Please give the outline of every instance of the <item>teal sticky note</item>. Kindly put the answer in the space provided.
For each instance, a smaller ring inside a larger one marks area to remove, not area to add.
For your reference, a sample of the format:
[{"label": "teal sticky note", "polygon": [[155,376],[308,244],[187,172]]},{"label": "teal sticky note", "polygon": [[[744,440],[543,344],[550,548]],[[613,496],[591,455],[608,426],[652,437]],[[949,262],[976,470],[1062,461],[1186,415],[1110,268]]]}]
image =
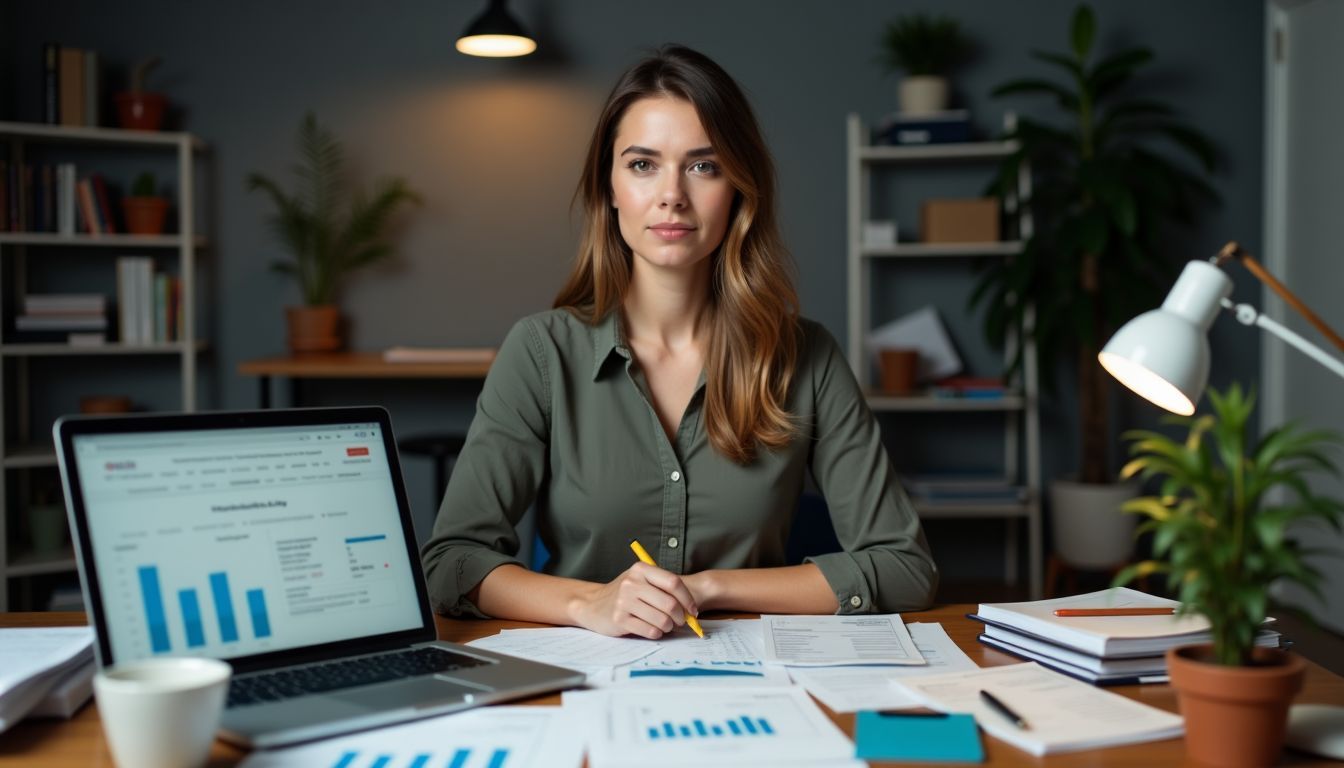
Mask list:
[{"label": "teal sticky note", "polygon": [[974,718],[969,714],[926,715],[862,711],[857,714],[855,735],[856,747],[855,757],[862,759],[943,762],[984,762],[984,752]]}]

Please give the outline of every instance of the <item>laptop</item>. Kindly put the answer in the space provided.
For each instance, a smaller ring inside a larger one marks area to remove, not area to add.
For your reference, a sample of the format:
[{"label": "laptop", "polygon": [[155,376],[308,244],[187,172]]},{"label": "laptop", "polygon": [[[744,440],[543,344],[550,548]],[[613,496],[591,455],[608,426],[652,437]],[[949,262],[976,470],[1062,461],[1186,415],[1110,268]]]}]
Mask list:
[{"label": "laptop", "polygon": [[225,660],[235,669],[219,736],[247,747],[272,747],[581,685],[582,673],[437,640],[389,417],[381,407],[356,407],[192,414],[61,418],[53,427],[86,608],[96,632],[95,653],[100,667],[153,657],[206,656]]}]

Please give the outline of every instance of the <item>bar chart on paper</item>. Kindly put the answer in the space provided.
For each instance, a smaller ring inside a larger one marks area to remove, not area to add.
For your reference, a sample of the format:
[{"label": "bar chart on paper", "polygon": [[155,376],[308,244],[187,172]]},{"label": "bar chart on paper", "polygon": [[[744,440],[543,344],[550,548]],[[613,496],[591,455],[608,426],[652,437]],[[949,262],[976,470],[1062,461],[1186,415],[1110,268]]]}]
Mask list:
[{"label": "bar chart on paper", "polygon": [[798,687],[742,689],[664,689],[652,694],[647,690],[612,689],[609,700],[607,739],[597,739],[590,747],[590,759],[594,765],[651,763],[743,760],[763,764],[786,761],[840,759],[852,756],[852,744]]},{"label": "bar chart on paper", "polygon": [[155,655],[174,651],[173,635],[180,637],[188,649],[203,648],[212,640],[223,644],[236,643],[245,631],[254,639],[270,638],[271,626],[264,589],[245,589],[244,594],[248,624],[243,627],[227,572],[220,571],[207,574],[209,606],[214,610],[208,616],[203,609],[200,589],[193,586],[176,590],[180,632],[170,631],[169,606],[157,565],[141,565],[137,571],[146,628],[151,650]]},{"label": "bar chart on paper", "polygon": [[253,752],[239,768],[443,768],[578,768],[583,756],[583,728],[557,707],[504,707],[485,708],[285,749]]}]

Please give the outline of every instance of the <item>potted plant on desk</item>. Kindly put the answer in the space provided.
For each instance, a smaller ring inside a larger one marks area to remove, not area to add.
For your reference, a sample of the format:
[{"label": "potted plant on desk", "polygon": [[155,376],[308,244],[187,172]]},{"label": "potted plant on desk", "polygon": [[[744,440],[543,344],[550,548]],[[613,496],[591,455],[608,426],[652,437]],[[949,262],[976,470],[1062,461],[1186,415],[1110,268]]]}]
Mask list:
[{"label": "potted plant on desk", "polygon": [[[1033,183],[1028,205],[1035,228],[1018,255],[988,265],[972,295],[972,304],[985,305],[985,335],[998,347],[1009,337],[1034,339],[1043,381],[1048,385],[1065,365],[1077,366],[1079,464],[1076,476],[1055,479],[1050,486],[1052,536],[1055,554],[1050,564],[1104,570],[1128,563],[1132,555],[1132,519],[1118,513],[1119,504],[1137,494],[1136,486],[1114,482],[1115,467],[1107,453],[1111,442],[1109,403],[1111,382],[1096,361],[1099,347],[1122,322],[1159,303],[1178,262],[1169,241],[1174,225],[1190,224],[1199,203],[1217,199],[1204,177],[1213,168],[1214,152],[1207,137],[1178,118],[1173,108],[1148,96],[1133,81],[1153,55],[1145,48],[1129,48],[1095,57],[1094,42],[1099,35],[1093,10],[1083,4],[1073,13],[1067,52],[1036,52],[1033,56],[1061,73],[1060,79],[1024,78],[1000,85],[993,94],[1044,96],[1068,117],[1054,125],[1023,115],[1008,137],[1018,142],[1018,150],[1003,161],[995,187],[1002,197],[1016,196],[1020,168],[1029,163]],[[1024,345],[1018,344],[1014,368],[1020,362]]]},{"label": "potted plant on desk", "polygon": [[289,251],[291,259],[274,261],[271,268],[298,281],[303,295],[303,306],[286,308],[289,348],[296,354],[339,351],[344,345],[341,316],[336,302],[343,279],[352,271],[390,256],[394,251],[384,238],[392,216],[404,203],[419,202],[420,198],[400,177],[381,181],[371,195],[348,190],[342,146],[332,133],[321,126],[310,112],[300,126],[297,143],[303,161],[294,169],[299,181],[294,194],[286,193],[274,180],[257,172],[249,175],[247,183],[250,190],[262,190],[273,200],[276,210],[270,219],[271,228]]},{"label": "potted plant on desk", "polygon": [[916,13],[898,19],[887,26],[882,38],[883,60],[888,70],[905,72],[898,86],[898,101],[901,112],[906,115],[926,115],[945,110],[949,102],[948,74],[969,57],[970,45],[956,19]]},{"label": "potted plant on desk", "polygon": [[1307,551],[1286,533],[1291,523],[1316,518],[1339,530],[1344,504],[1313,492],[1306,478],[1311,471],[1338,472],[1323,449],[1339,440],[1336,435],[1289,426],[1272,431],[1252,447],[1247,442],[1247,427],[1255,402],[1235,384],[1224,394],[1209,390],[1213,414],[1170,418],[1171,422],[1189,425],[1184,443],[1149,430],[1126,433],[1134,457],[1122,472],[1123,477],[1161,478],[1159,495],[1127,501],[1122,509],[1147,517],[1140,530],[1154,533],[1154,559],[1129,567],[1116,578],[1117,585],[1148,573],[1166,573],[1168,586],[1181,601],[1180,613],[1202,615],[1210,622],[1213,645],[1176,647],[1167,652],[1168,670],[1184,716],[1188,754],[1199,763],[1222,766],[1265,766],[1275,761],[1282,744],[1288,707],[1301,686],[1305,665],[1299,656],[1282,650],[1255,647],[1255,637],[1267,614],[1270,586],[1280,579],[1298,583],[1320,598],[1319,573],[1303,560]]}]

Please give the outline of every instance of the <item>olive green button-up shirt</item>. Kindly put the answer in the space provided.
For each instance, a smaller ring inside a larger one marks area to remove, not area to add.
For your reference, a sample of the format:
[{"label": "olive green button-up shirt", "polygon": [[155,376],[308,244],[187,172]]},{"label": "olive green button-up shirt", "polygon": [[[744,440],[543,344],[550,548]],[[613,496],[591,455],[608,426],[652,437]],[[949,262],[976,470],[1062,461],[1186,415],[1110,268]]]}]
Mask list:
[{"label": "olive green button-up shirt", "polygon": [[496,566],[519,562],[516,523],[535,501],[539,533],[551,555],[546,573],[600,583],[612,580],[636,561],[628,542],[636,537],[664,569],[684,575],[708,569],[785,566],[785,546],[807,471],[825,497],[842,551],[812,557],[835,594],[841,613],[892,612],[929,606],[939,579],[916,514],[896,479],[875,421],[835,340],[818,324],[805,320],[797,373],[787,403],[800,429],[786,448],[760,451],[751,465],[739,465],[712,449],[703,419],[704,375],[682,418],[674,440],[670,442],[647,396],[640,369],[623,337],[618,311],[593,327],[562,308],[524,318],[508,334],[487,377],[463,451],[456,462],[431,538],[421,552],[433,609],[441,615],[482,614],[466,597]]}]

